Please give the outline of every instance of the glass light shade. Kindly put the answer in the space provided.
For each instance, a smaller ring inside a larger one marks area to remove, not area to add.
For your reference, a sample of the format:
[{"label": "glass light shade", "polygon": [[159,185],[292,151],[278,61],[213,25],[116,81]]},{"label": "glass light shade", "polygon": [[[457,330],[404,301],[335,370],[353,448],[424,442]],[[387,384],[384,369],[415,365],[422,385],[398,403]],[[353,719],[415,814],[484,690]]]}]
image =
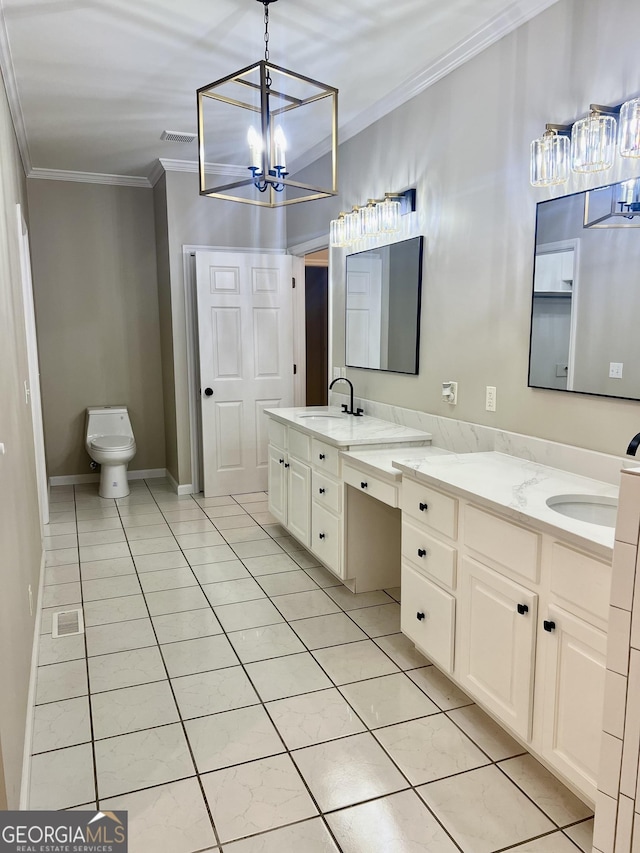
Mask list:
[{"label": "glass light shade", "polygon": [[640,157],[640,97],[626,102],[621,108],[620,115],[619,143],[621,156],[637,158]]},{"label": "glass light shade", "polygon": [[361,209],[363,220],[363,230],[365,236],[375,236],[380,233],[379,206],[374,202],[370,202],[367,206]]},{"label": "glass light shade", "polygon": [[336,248],[344,247],[347,245],[346,238],[346,224],[344,215],[342,215],[337,219],[330,221],[330,246]]},{"label": "glass light shade", "polygon": [[535,187],[542,187],[562,184],[569,179],[570,145],[568,137],[551,132],[546,132],[543,136],[532,141],[530,159],[530,184]]},{"label": "glass light shade", "polygon": [[381,233],[392,233],[400,230],[400,212],[401,206],[400,202],[391,199],[387,199],[379,205],[379,221]]},{"label": "glass light shade", "polygon": [[587,117],[578,121],[573,125],[571,137],[571,168],[577,172],[593,172],[604,171],[610,168],[613,164],[615,157],[617,122],[613,116],[596,113],[592,113]]},{"label": "glass light shade", "polygon": [[346,240],[348,245],[349,245],[361,239],[363,235],[362,226],[362,219],[360,215],[359,209],[357,209],[345,215],[346,231]]}]

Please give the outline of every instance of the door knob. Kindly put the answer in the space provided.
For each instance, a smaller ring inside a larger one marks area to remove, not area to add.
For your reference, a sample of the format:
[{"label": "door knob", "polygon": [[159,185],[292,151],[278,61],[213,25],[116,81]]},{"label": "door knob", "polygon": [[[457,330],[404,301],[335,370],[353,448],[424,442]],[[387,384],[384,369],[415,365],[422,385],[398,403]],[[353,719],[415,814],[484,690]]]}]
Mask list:
[{"label": "door knob", "polygon": [[209,387],[206,387],[204,391],[204,395],[207,397],[211,397],[213,394],[213,389]]}]

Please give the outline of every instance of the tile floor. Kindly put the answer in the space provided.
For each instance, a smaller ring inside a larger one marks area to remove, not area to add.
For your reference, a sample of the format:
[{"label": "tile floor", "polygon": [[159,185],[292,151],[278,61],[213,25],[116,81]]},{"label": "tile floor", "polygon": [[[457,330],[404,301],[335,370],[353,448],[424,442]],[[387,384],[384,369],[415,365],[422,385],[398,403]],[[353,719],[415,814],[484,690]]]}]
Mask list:
[{"label": "tile floor", "polygon": [[[133,481],[130,496],[116,501],[99,499],[95,485],[53,488],[49,528],[32,760],[31,809],[64,809],[78,807],[129,810],[131,853],[189,853],[218,850],[230,853],[487,853],[509,850],[525,853],[574,853],[591,850],[591,813],[414,649],[399,631],[399,589],[352,595],[269,516],[265,493],[212,498],[176,496],[164,480]],[[55,639],[51,638],[51,613],[76,605],[84,607],[86,635]]]}]

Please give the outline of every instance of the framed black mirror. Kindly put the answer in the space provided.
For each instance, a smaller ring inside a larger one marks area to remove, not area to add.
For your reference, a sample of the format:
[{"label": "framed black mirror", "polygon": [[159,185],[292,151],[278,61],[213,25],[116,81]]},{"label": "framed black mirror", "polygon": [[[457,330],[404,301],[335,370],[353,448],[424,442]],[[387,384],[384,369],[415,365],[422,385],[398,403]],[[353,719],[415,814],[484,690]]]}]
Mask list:
[{"label": "framed black mirror", "polygon": [[639,178],[538,203],[537,207],[528,386],[533,387],[640,400],[640,338],[636,323],[640,311],[640,184]]},{"label": "framed black mirror", "polygon": [[416,375],[418,371],[422,274],[423,236],[349,255],[346,259],[346,366]]}]

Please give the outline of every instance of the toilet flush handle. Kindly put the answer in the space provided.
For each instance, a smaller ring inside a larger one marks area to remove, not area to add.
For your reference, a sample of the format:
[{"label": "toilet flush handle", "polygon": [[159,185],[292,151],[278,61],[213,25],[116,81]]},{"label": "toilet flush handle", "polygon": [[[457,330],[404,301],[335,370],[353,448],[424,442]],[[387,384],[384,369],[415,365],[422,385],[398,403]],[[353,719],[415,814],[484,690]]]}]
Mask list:
[{"label": "toilet flush handle", "polygon": [[213,394],[213,389],[209,387],[206,387],[204,391],[204,395],[207,397],[211,397]]}]

